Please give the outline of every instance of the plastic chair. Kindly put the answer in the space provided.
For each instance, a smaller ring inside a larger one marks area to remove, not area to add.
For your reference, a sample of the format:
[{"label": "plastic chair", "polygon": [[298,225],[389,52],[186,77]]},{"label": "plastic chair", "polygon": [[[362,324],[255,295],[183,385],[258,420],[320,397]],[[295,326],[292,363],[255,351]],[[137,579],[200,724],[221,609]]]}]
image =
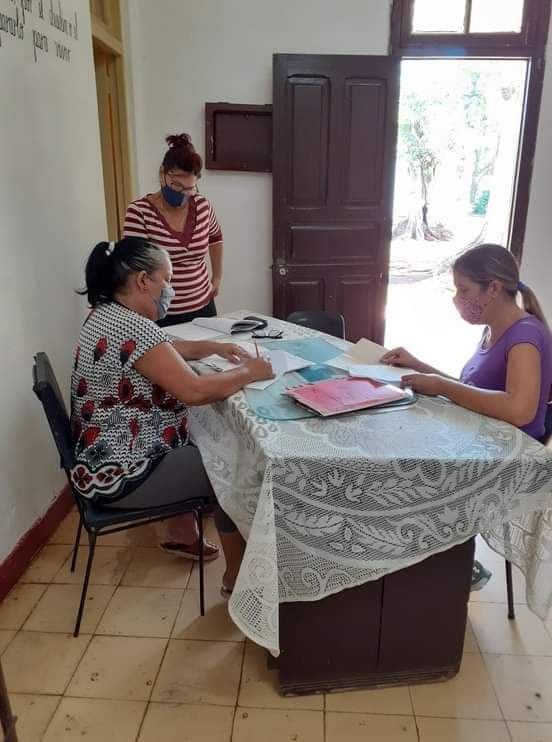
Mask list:
[{"label": "plastic chair", "polygon": [[161,492],[159,505],[147,508],[122,510],[103,507],[82,496],[72,485],[70,471],[75,461],[69,418],[56,378],[46,353],[41,352],[36,354],[33,369],[33,390],[42,404],[60,456],[60,466],[64,470],[80,516],[71,563],[71,573],[75,570],[80,538],[83,526],[87,532],[89,544],[89,551],[81,597],[73,636],[78,636],[84,608],[95,551],[97,537],[121,531],[184,514],[193,513],[198,525],[200,544],[199,562],[200,592],[200,612],[204,616],[203,513],[209,509],[209,500],[205,498],[188,499],[169,504],[163,504]]},{"label": "plastic chair", "polygon": [[[512,565],[510,561],[506,559],[505,561],[506,581],[507,593],[508,615],[508,619],[513,620],[515,619],[514,599],[512,573]],[[547,406],[545,421],[545,435],[539,440],[543,445],[547,445],[552,438],[552,403]]]},{"label": "plastic chair", "polygon": [[323,311],[309,311],[297,311],[293,312],[288,316],[286,321],[320,331],[338,338],[345,339],[345,324],[343,316],[337,313],[331,313]]}]

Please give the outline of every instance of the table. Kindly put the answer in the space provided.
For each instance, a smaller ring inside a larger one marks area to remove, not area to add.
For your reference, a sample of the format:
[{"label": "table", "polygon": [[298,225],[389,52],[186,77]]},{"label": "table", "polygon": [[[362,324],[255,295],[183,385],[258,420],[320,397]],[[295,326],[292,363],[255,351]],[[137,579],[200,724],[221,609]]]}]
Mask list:
[{"label": "table", "polygon": [[[247,540],[247,549],[229,608],[232,618],[245,635],[277,656],[280,650],[280,615],[284,605],[317,601],[386,577],[467,542],[481,532],[491,547],[515,563],[526,575],[528,607],[544,619],[552,603],[552,516],[552,452],[507,423],[474,414],[443,399],[424,397],[411,407],[385,412],[365,412],[328,419],[311,419],[281,422],[260,419],[252,413],[243,392],[224,402],[190,409],[190,427],[219,501]],[[284,330],[286,338],[313,337],[320,333],[272,319],[269,323]],[[342,349],[347,343],[326,336]],[[252,312],[235,312],[230,316],[241,317]]]}]

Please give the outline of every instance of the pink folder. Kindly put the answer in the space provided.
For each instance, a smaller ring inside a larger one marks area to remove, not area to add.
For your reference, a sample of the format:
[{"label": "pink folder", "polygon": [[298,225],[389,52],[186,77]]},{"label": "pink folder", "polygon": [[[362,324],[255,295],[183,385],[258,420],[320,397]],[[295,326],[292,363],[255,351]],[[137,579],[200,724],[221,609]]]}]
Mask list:
[{"label": "pink folder", "polygon": [[390,403],[409,399],[409,392],[391,385],[381,383],[368,379],[346,378],[339,378],[300,386],[289,389],[285,392],[300,404],[316,412],[322,416],[328,416],[380,406]]}]

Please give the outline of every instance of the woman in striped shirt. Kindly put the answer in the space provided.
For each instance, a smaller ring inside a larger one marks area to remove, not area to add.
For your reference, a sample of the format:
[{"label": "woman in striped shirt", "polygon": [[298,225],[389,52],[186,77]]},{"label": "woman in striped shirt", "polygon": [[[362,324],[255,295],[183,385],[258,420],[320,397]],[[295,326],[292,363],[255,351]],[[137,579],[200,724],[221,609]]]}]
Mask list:
[{"label": "woman in striped shirt", "polygon": [[[210,201],[198,192],[197,182],[202,170],[202,159],[193,146],[189,134],[180,134],[166,137],[168,148],[159,171],[160,190],[135,201],[128,206],[125,218],[124,237],[140,237],[157,246],[165,249],[169,254],[173,270],[172,286],[176,292],[167,316],[157,324],[164,326],[190,321],[196,317],[217,315],[214,300],[219,291],[222,275],[222,258],[223,250],[222,233]],[[211,278],[207,268],[207,252],[211,262]]]}]

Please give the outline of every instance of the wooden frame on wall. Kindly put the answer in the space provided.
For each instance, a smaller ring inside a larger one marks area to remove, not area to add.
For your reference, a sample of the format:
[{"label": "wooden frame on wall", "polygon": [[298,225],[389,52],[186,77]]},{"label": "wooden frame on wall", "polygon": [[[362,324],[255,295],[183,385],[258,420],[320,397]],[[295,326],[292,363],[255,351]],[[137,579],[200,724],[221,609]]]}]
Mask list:
[{"label": "wooden frame on wall", "polygon": [[[109,239],[117,239],[122,236],[124,216],[127,204],[133,199],[133,175],[128,120],[128,109],[126,95],[125,57],[123,44],[120,0],[90,0],[92,38],[96,65],[100,128],[108,124],[112,127],[116,138],[116,142],[108,142],[106,137],[102,135],[102,156],[106,202],[106,209]],[[101,104],[105,97],[103,89],[108,81],[115,93],[114,107]],[[98,57],[102,62],[109,63],[106,76],[111,77],[109,81],[98,75]],[[112,185],[114,179],[119,185]],[[110,173],[111,177],[106,177],[106,173]]]},{"label": "wooden frame on wall", "polygon": [[528,60],[529,65],[525,97],[523,129],[518,156],[518,170],[510,223],[509,248],[519,261],[522,256],[529,202],[531,181],[536,145],[545,66],[545,51],[548,35],[552,0],[525,0],[521,31],[517,33],[469,33],[472,0],[465,0],[464,32],[453,34],[432,33],[428,34],[412,33],[412,20],[415,0],[393,0],[391,16],[390,53],[405,58],[430,57],[449,57],[454,58],[469,57],[493,59],[519,58]]},{"label": "wooden frame on wall", "polygon": [[205,103],[205,167],[209,169],[255,172],[272,172],[272,105],[252,105],[221,102],[221,103]]}]

